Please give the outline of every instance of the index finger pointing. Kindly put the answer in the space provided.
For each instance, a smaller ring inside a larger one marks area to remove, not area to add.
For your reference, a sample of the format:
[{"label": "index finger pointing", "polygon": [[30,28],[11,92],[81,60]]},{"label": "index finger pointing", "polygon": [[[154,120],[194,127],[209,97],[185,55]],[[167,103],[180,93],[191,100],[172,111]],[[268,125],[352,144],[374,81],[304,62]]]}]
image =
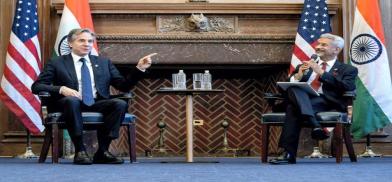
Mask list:
[{"label": "index finger pointing", "polygon": [[158,54],[159,53],[152,53],[146,56],[144,57],[146,58],[154,56]]}]

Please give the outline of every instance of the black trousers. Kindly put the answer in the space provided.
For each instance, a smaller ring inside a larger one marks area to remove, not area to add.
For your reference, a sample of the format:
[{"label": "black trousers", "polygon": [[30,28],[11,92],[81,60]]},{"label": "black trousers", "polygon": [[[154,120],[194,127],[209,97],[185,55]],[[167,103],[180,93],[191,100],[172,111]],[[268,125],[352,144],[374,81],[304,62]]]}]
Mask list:
[{"label": "black trousers", "polygon": [[105,123],[97,128],[97,133],[98,143],[103,143],[103,141],[110,141],[119,137],[119,130],[122,122],[125,116],[126,111],[128,106],[126,102],[120,99],[102,99],[98,100],[91,106],[87,106],[82,103],[83,102],[76,97],[69,96],[71,97],[65,97],[61,99],[57,102],[63,113],[62,117],[66,122],[67,128],[72,139],[75,144],[78,142],[74,139],[82,139],[83,130],[83,126],[81,113],[90,111],[93,112],[99,112],[103,114],[103,121]]},{"label": "black trousers", "polygon": [[287,91],[287,102],[285,122],[282,131],[279,142],[279,147],[283,148],[292,155],[296,156],[297,152],[300,134],[301,129],[301,125],[305,118],[315,117],[315,115],[317,112],[333,110],[333,104],[329,101],[322,95],[318,96],[312,96],[307,93],[301,89],[296,87],[290,87]]}]

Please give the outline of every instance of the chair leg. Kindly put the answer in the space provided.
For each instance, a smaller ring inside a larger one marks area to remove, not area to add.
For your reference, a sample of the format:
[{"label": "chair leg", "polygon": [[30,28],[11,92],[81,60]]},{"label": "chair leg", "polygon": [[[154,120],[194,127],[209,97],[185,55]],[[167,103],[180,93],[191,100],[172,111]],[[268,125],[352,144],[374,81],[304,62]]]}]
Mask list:
[{"label": "chair leg", "polygon": [[331,144],[330,148],[331,156],[335,158],[336,156],[336,149],[335,145],[336,145],[334,141],[335,141],[335,135],[333,134],[332,133]]},{"label": "chair leg", "polygon": [[64,157],[63,153],[64,145],[64,141],[63,143],[64,136],[63,138],[64,134],[63,129],[60,129],[59,132],[59,139],[58,137],[59,145],[59,158],[63,158]]},{"label": "chair leg", "polygon": [[126,125],[127,129],[127,135],[128,149],[130,159],[130,163],[132,163],[132,153],[131,155],[132,150],[131,141],[130,124],[128,124]]},{"label": "chair leg", "polygon": [[267,124],[262,124],[261,129],[262,134],[261,137],[261,161],[262,163],[266,163],[267,161],[268,154],[269,138],[269,125]]},{"label": "chair leg", "polygon": [[329,156],[334,157],[336,157],[335,149],[335,145],[334,140],[335,142],[335,138],[334,134],[332,134],[331,141],[330,151],[331,155]]},{"label": "chair leg", "polygon": [[341,163],[343,158],[343,125],[341,123],[337,123],[335,128],[334,131],[334,140],[336,159],[336,163]]},{"label": "chair leg", "polygon": [[44,163],[47,157],[51,143],[52,143],[52,129],[50,125],[47,125],[45,131],[44,142],[42,146],[38,162],[40,163]]},{"label": "chair leg", "polygon": [[355,154],[352,141],[350,133],[350,125],[345,125],[344,128],[343,135],[347,151],[349,155],[350,161],[353,162],[357,162],[357,158]]},{"label": "chair leg", "polygon": [[52,146],[52,163],[58,163],[59,161],[59,129],[57,124],[54,124],[52,127],[52,139],[53,137]]},{"label": "chair leg", "polygon": [[127,125],[128,142],[129,147],[130,163],[134,163],[137,162],[136,159],[136,134],[135,123],[134,123]]}]

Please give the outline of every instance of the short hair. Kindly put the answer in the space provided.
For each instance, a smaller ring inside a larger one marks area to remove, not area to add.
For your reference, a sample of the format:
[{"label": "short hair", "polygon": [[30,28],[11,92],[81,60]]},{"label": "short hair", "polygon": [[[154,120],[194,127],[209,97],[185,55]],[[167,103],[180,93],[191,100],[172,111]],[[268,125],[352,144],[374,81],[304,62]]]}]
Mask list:
[{"label": "short hair", "polygon": [[333,34],[327,33],[323,34],[319,37],[322,38],[326,38],[332,40],[332,44],[340,48],[341,49],[345,48],[344,47],[344,39],[341,37]]},{"label": "short hair", "polygon": [[77,38],[75,37],[83,33],[90,33],[91,35],[94,39],[96,38],[96,34],[89,29],[85,28],[79,29],[78,27],[77,29],[73,29],[69,32],[67,36],[67,40],[69,43],[75,40]]}]

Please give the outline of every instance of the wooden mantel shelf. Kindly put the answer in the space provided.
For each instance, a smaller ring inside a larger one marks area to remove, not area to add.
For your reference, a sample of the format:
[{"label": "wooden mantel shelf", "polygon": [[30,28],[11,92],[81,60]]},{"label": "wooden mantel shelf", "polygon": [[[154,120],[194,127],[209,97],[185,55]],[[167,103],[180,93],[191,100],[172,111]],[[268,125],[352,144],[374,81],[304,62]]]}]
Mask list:
[{"label": "wooden mantel shelf", "polygon": [[[266,4],[258,3],[249,3],[245,4],[239,3],[148,3],[150,4],[144,3],[90,3],[91,10],[93,14],[166,14],[199,13],[222,14],[300,14],[303,8],[303,4],[286,4],[278,3],[274,4],[270,3]],[[55,9],[58,14],[61,14],[65,3],[53,3],[52,5]],[[339,4],[329,4],[329,14],[336,14],[339,8]]]}]

